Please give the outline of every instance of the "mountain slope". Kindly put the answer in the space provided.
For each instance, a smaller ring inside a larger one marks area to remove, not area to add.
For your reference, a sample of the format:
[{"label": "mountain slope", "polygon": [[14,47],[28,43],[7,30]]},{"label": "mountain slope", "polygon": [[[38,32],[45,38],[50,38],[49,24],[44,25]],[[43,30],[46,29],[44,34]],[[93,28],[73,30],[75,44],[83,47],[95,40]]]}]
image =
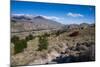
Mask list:
[{"label": "mountain slope", "polygon": [[24,16],[12,16],[11,18],[11,22],[12,26],[11,24],[12,28],[12,32],[17,31],[31,30],[35,30],[46,29],[58,29],[62,27],[63,25],[62,24],[52,20],[45,18],[41,16],[31,17],[23,15]]}]

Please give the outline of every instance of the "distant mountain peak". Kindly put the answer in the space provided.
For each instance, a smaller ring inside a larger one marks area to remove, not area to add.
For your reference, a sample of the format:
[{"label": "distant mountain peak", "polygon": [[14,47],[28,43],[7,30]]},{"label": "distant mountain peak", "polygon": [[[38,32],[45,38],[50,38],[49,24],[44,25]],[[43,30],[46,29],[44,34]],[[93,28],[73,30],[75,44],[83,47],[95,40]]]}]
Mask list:
[{"label": "distant mountain peak", "polygon": [[[23,31],[23,30],[38,30],[38,29],[47,29],[50,30],[50,29],[59,29],[62,28],[63,25],[61,23],[45,18],[45,17],[40,15],[40,16],[33,16],[34,17],[26,16],[26,15],[15,16],[15,15],[11,17],[12,22],[16,22],[15,24],[18,24],[20,28],[21,27],[21,29],[17,28],[18,26],[16,27],[16,26],[14,26],[15,28],[13,28],[15,32],[17,29],[18,31]],[[30,19],[32,19],[30,20]],[[17,22],[18,22],[18,23]]]},{"label": "distant mountain peak", "polygon": [[37,16],[35,17],[33,18],[35,19],[46,19],[42,16]]}]

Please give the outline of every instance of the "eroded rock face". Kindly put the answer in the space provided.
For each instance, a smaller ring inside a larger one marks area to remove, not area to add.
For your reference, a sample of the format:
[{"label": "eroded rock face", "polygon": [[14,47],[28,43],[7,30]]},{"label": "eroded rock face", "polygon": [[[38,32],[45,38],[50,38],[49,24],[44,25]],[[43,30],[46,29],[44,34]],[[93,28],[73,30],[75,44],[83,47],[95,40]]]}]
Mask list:
[{"label": "eroded rock face", "polygon": [[79,35],[79,31],[75,31],[69,34],[70,37],[74,37]]},{"label": "eroded rock face", "polygon": [[[95,55],[94,51],[95,53],[94,44],[88,43],[86,44],[85,42],[84,45],[80,45],[82,44],[84,43],[80,43],[80,44],[78,42],[78,48],[77,46],[73,48],[76,48],[76,50],[71,49],[73,50],[69,49],[71,50],[67,49],[66,50],[66,51],[61,53],[59,57],[56,57],[56,59],[51,60],[58,63],[64,63],[77,62],[91,61],[94,61],[95,59]],[[89,44],[91,45],[87,47],[86,45]],[[66,56],[66,54],[67,54],[67,55]]]}]

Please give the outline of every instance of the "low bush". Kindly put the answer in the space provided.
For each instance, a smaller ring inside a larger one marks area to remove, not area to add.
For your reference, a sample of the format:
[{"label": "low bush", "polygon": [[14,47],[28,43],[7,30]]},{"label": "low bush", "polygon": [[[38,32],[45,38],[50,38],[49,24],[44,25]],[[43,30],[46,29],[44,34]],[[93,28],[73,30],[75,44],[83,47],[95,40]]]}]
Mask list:
[{"label": "low bush", "polygon": [[40,36],[39,39],[39,45],[37,46],[39,46],[38,50],[41,51],[44,49],[47,49],[48,48],[48,44],[47,37],[45,36]]},{"label": "low bush", "polygon": [[55,35],[56,33],[56,36],[58,36],[63,33],[66,32],[66,29],[61,30],[56,31]]},{"label": "low bush", "polygon": [[24,39],[27,41],[32,40],[34,38],[33,35],[29,34],[31,35],[29,35]]},{"label": "low bush", "polygon": [[24,48],[27,48],[27,41],[23,39],[18,41],[13,45],[15,45],[14,48],[14,53],[16,54],[22,52]]},{"label": "low bush", "polygon": [[43,37],[48,37],[52,34],[49,33],[44,33]]},{"label": "low bush", "polygon": [[11,39],[12,44],[13,43],[17,43],[15,42],[19,41],[19,37],[14,35]]},{"label": "low bush", "polygon": [[27,48],[27,41],[24,39],[20,40],[18,36],[14,36],[11,38],[11,42],[14,43],[14,54],[16,54],[22,52],[24,48]]}]

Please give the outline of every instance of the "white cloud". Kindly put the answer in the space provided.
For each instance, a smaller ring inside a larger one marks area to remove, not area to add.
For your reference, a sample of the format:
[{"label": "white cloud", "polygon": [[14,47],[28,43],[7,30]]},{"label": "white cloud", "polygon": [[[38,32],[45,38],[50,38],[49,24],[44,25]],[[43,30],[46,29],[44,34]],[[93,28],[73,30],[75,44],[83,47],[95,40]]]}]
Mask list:
[{"label": "white cloud", "polygon": [[50,19],[58,22],[63,23],[64,18],[63,17],[51,16],[50,16],[40,15],[47,19]]},{"label": "white cloud", "polygon": [[71,12],[67,13],[67,16],[76,17],[84,17],[84,15],[78,13],[74,13]]},{"label": "white cloud", "polygon": [[50,19],[59,20],[61,18],[54,16],[45,16],[43,15],[44,18]]},{"label": "white cloud", "polygon": [[43,16],[45,18],[53,20],[60,22],[62,22],[60,21],[64,18],[53,16],[48,16],[40,15]]},{"label": "white cloud", "polygon": [[24,16],[33,17],[33,15],[27,14],[12,14],[12,16]]},{"label": "white cloud", "polygon": [[13,14],[10,16],[24,16],[29,18],[33,18],[35,16],[28,14]]},{"label": "white cloud", "polygon": [[23,14],[11,14],[14,16],[21,16],[25,14]]}]

